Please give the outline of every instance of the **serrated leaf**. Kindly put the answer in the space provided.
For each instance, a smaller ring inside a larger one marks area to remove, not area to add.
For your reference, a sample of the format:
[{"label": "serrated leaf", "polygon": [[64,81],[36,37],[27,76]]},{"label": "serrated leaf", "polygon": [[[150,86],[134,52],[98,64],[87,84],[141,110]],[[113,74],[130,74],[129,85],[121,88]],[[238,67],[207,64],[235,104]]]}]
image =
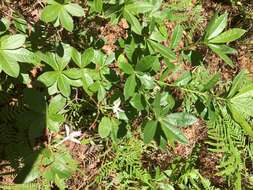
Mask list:
[{"label": "serrated leaf", "polygon": [[217,18],[216,17],[213,23],[209,28],[207,35],[206,33],[207,37],[205,37],[209,40],[217,36],[225,29],[227,24],[227,20],[228,14],[226,13],[222,15]]},{"label": "serrated leaf", "polygon": [[64,8],[73,16],[80,17],[84,16],[84,11],[82,7],[80,5],[72,3],[70,3],[64,6]]},{"label": "serrated leaf", "polygon": [[7,74],[12,77],[18,77],[20,70],[19,64],[16,61],[13,57],[11,57],[7,54],[6,54],[2,51],[0,51],[0,68]]},{"label": "serrated leaf", "polygon": [[133,2],[135,3],[127,4],[124,9],[128,11],[134,15],[140,14],[141,13],[145,13],[150,11],[153,10],[153,5],[151,3],[145,2]]},{"label": "serrated leaf", "polygon": [[46,87],[52,86],[57,80],[59,76],[57,72],[53,71],[50,71],[46,72],[42,74],[38,77],[38,80],[42,82],[42,83],[46,85]]},{"label": "serrated leaf", "polygon": [[234,79],[230,88],[229,93],[227,97],[230,98],[234,96],[239,90],[241,88],[241,84],[245,81],[243,79],[245,78],[247,74],[246,70],[242,70],[242,72],[241,70],[239,74],[237,74],[237,75]]},{"label": "serrated leaf", "polygon": [[120,55],[118,59],[119,64],[119,68],[126,74],[130,74],[129,75],[134,73],[134,69],[133,69],[132,65],[129,64],[124,56],[125,55]]},{"label": "serrated leaf", "polygon": [[71,88],[67,78],[63,75],[59,76],[59,77],[57,81],[57,85],[59,90],[63,96],[68,97],[69,97],[71,92]]},{"label": "serrated leaf", "polygon": [[134,95],[136,86],[137,86],[136,79],[134,74],[133,74],[129,76],[126,81],[124,87],[124,96],[126,100],[130,97]]},{"label": "serrated leaf", "polygon": [[184,144],[188,144],[188,140],[179,128],[173,126],[168,123],[167,123],[163,121],[162,120],[161,125],[162,129],[165,134],[167,139],[171,142],[175,140],[175,139],[179,141],[179,142]]},{"label": "serrated leaf", "polygon": [[215,38],[209,41],[211,43],[226,43],[234,41],[238,39],[243,35],[245,34],[246,30],[241,29],[237,28],[234,28],[224,32]]},{"label": "serrated leaf", "polygon": [[144,143],[148,144],[153,138],[154,138],[157,127],[157,121],[149,120],[151,121],[148,121],[144,127],[143,136],[144,134]]},{"label": "serrated leaf", "polygon": [[182,38],[183,34],[183,30],[181,26],[181,25],[178,24],[175,28],[173,32],[171,42],[169,47],[172,49],[178,48],[177,47],[179,44]]},{"label": "serrated leaf", "polygon": [[110,118],[106,117],[103,117],[100,123],[99,124],[98,128],[98,132],[101,138],[105,138],[109,136],[111,131],[111,122]]},{"label": "serrated leaf", "polygon": [[155,56],[147,55],[149,56],[146,56],[142,58],[141,59],[136,65],[135,69],[138,71],[142,71],[143,72],[149,70],[153,67],[153,65],[155,62],[156,61],[159,59]]},{"label": "serrated leaf", "polygon": [[135,94],[132,99],[131,98],[130,104],[139,111],[143,110],[145,106],[145,101],[142,95],[138,94]]},{"label": "serrated leaf", "polygon": [[17,35],[4,36],[4,38],[1,38],[0,41],[0,49],[15,49],[19,48],[25,43],[26,37],[25,35],[19,34],[15,34]]},{"label": "serrated leaf", "polygon": [[74,27],[73,20],[71,16],[63,9],[62,9],[59,14],[59,18],[60,22],[64,28],[70,32],[72,32]]},{"label": "serrated leaf", "polygon": [[132,30],[137,34],[141,35],[142,31],[142,27],[140,23],[136,17],[125,9],[124,10],[123,14],[125,19],[130,23],[131,27]]},{"label": "serrated leaf", "polygon": [[85,50],[81,57],[82,57],[82,68],[86,66],[91,63],[94,57],[94,52],[93,48],[89,48]]},{"label": "serrated leaf", "polygon": [[168,124],[171,125],[175,126],[184,127],[194,124],[196,121],[197,123],[197,119],[194,115],[187,113],[183,112],[179,112],[177,113],[172,113],[163,118],[163,121]]},{"label": "serrated leaf", "polygon": [[54,5],[49,5],[44,8],[41,14],[41,20],[47,23],[50,22],[52,22],[56,20],[59,14],[59,11],[63,8],[58,4],[52,4]]},{"label": "serrated leaf", "polygon": [[153,49],[157,52],[159,53],[166,58],[172,61],[174,61],[176,59],[176,55],[168,48],[159,43],[156,42],[152,40],[148,40],[148,42]]},{"label": "serrated leaf", "polygon": [[222,49],[218,48],[216,47],[218,46],[213,46],[212,44],[208,44],[208,47],[213,51],[224,61],[226,62],[224,63],[227,63],[230,67],[234,67],[234,63],[233,62],[227,55],[223,53]]}]

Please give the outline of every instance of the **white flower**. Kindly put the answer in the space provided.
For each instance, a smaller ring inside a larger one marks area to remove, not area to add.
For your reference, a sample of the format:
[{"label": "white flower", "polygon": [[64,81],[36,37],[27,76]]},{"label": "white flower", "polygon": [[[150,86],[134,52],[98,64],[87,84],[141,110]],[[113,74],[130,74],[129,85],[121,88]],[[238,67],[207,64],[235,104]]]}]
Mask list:
[{"label": "white flower", "polygon": [[61,144],[66,141],[68,141],[68,140],[78,144],[82,144],[81,143],[77,138],[76,140],[76,137],[80,137],[82,135],[81,131],[74,131],[70,133],[70,129],[68,125],[66,123],[64,126],[65,128],[66,136],[65,138],[55,145],[56,146],[60,145]]},{"label": "white flower", "polygon": [[112,108],[113,112],[119,120],[119,114],[125,111],[123,110],[119,107],[121,103],[121,101],[119,97],[118,99],[113,102],[113,107]]}]

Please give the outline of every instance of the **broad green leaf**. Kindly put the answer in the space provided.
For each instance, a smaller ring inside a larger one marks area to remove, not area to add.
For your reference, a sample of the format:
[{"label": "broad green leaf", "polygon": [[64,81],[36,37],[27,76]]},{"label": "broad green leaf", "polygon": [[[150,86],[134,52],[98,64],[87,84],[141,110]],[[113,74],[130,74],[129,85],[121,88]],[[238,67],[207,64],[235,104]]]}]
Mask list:
[{"label": "broad green leaf", "polygon": [[77,68],[70,68],[72,69],[65,70],[63,71],[64,75],[66,75],[68,78],[73,79],[80,79],[82,76],[82,70]]},{"label": "broad green leaf", "polygon": [[163,121],[170,125],[182,127],[184,127],[194,124],[198,119],[193,115],[188,113],[182,112],[178,112],[180,113],[172,113],[163,118]]},{"label": "broad green leaf", "polygon": [[54,5],[49,5],[44,8],[41,14],[41,20],[47,23],[50,22],[52,22],[56,20],[58,16],[60,11],[61,11],[62,8],[63,7],[58,4],[52,4]]},{"label": "broad green leaf", "polygon": [[18,77],[20,70],[19,64],[16,61],[13,57],[11,57],[7,54],[2,51],[0,51],[0,68],[7,74],[12,77]]},{"label": "broad green leaf", "polygon": [[148,40],[148,42],[153,49],[157,52],[159,53],[166,58],[172,61],[174,61],[176,59],[176,55],[168,48],[159,43],[156,42],[152,40]]},{"label": "broad green leaf", "polygon": [[134,74],[133,74],[129,76],[126,81],[124,87],[124,96],[126,100],[130,97],[134,95],[136,86],[137,86],[136,79]]},{"label": "broad green leaf", "polygon": [[102,102],[100,101],[104,100],[106,93],[106,92],[105,88],[101,85],[99,85],[97,96],[99,102]]},{"label": "broad green leaf", "polygon": [[234,54],[238,52],[234,49],[226,45],[220,44],[208,44],[208,46],[213,48],[216,49],[224,54]]},{"label": "broad green leaf", "polygon": [[178,48],[177,47],[179,44],[182,38],[183,34],[183,27],[182,29],[181,25],[178,24],[175,28],[173,32],[171,42],[169,47],[172,49]]},{"label": "broad green leaf", "polygon": [[48,109],[49,113],[56,113],[60,111],[64,107],[66,103],[66,99],[62,96],[60,95],[58,95],[54,97],[50,100],[50,103]]},{"label": "broad green leaf", "polygon": [[153,89],[156,85],[156,84],[153,77],[150,76],[146,74],[145,74],[141,76],[139,76],[139,78],[145,89]]},{"label": "broad green leaf", "polygon": [[237,109],[232,106],[234,105],[229,105],[229,108],[235,121],[244,129],[245,133],[251,137],[252,139],[253,137],[253,130],[252,128],[242,115]]},{"label": "broad green leaf", "polygon": [[103,117],[99,124],[98,128],[98,132],[101,138],[105,138],[108,137],[112,129],[111,128],[111,122],[110,118],[106,117]]},{"label": "broad green leaf", "polygon": [[221,59],[225,61],[225,63],[227,63],[230,67],[234,67],[234,63],[233,62],[227,55],[223,53],[224,52],[220,50],[222,49],[215,47],[217,46],[214,46],[210,44],[208,44],[208,47],[216,53]]},{"label": "broad green leaf", "polygon": [[132,14],[126,10],[124,8],[124,10],[123,14],[125,19],[130,23],[131,27],[132,30],[137,34],[141,35],[142,31],[142,27],[140,23],[136,17]]},{"label": "broad green leaf", "polygon": [[241,84],[243,84],[244,80],[247,75],[247,71],[246,70],[242,70],[234,79],[230,88],[229,93],[227,97],[230,98],[234,96],[239,90],[241,88]]},{"label": "broad green leaf", "polygon": [[161,124],[162,129],[165,134],[167,138],[170,142],[174,141],[175,139],[179,141],[180,143],[184,144],[188,144],[188,140],[187,139],[180,129],[171,125],[172,124],[162,121]]},{"label": "broad green leaf", "polygon": [[47,71],[49,72],[45,72],[38,77],[38,80],[42,82],[42,83],[46,85],[46,87],[52,86],[57,80],[59,76],[59,74],[57,72],[53,71]]},{"label": "broad green leaf", "polygon": [[120,55],[118,59],[119,64],[119,68],[126,74],[134,74],[134,70],[132,66],[132,65],[129,64],[124,56],[125,55]]},{"label": "broad green leaf", "polygon": [[17,35],[11,35],[4,38],[0,38],[0,49],[15,49],[19,48],[24,44],[26,39],[25,35],[19,34],[15,34]]},{"label": "broad green leaf", "polygon": [[93,48],[89,48],[85,50],[81,57],[82,57],[82,68],[86,66],[91,63],[94,57],[94,52]]},{"label": "broad green leaf", "polygon": [[215,19],[214,23],[213,21],[212,27],[211,25],[208,32],[206,35],[207,35],[207,39],[209,40],[217,36],[225,29],[227,24],[227,19],[228,15],[229,14],[225,13],[224,14]]},{"label": "broad green leaf", "polygon": [[203,87],[202,92],[208,91],[209,90],[213,88],[217,83],[220,79],[220,73],[218,73],[214,75]]},{"label": "broad green leaf", "polygon": [[147,2],[143,2],[139,1],[140,2],[136,2],[126,5],[124,9],[131,13],[131,14],[136,15],[141,13],[145,13],[153,10],[153,6],[152,4]]},{"label": "broad green leaf", "polygon": [[149,56],[146,56],[142,58],[141,59],[137,64],[135,68],[137,71],[141,71],[143,72],[149,70],[153,67],[153,65],[158,58],[155,56],[147,55]]},{"label": "broad green leaf", "polygon": [[71,57],[76,64],[77,65],[81,68],[82,62],[82,58],[80,53],[74,48],[73,47]]},{"label": "broad green leaf", "polygon": [[235,109],[240,110],[240,112],[248,116],[249,116],[253,117],[253,85],[249,85],[245,87],[241,89],[240,89],[239,93],[237,93],[234,97],[230,99],[231,104]]},{"label": "broad green leaf", "polygon": [[82,7],[80,5],[72,3],[70,3],[64,6],[64,8],[73,16],[80,17],[84,16],[84,11]]},{"label": "broad green leaf", "polygon": [[74,27],[73,20],[71,16],[70,16],[63,8],[60,12],[59,16],[60,22],[64,28],[70,32],[72,32]]},{"label": "broad green leaf", "polygon": [[130,104],[139,111],[143,110],[145,107],[145,100],[143,96],[139,94],[135,94],[132,99],[131,98]]},{"label": "broad green leaf", "polygon": [[154,138],[157,127],[157,121],[149,120],[151,121],[148,121],[144,127],[143,136],[144,134],[144,143],[148,144],[153,138]]},{"label": "broad green leaf", "polygon": [[71,92],[71,88],[67,78],[63,75],[62,75],[58,78],[57,83],[58,88],[62,95],[66,96],[64,97],[69,97]]},{"label": "broad green leaf", "polygon": [[237,28],[234,28],[224,32],[215,38],[209,41],[211,43],[226,43],[234,41],[238,39],[243,35],[245,34],[246,30],[241,29]]}]

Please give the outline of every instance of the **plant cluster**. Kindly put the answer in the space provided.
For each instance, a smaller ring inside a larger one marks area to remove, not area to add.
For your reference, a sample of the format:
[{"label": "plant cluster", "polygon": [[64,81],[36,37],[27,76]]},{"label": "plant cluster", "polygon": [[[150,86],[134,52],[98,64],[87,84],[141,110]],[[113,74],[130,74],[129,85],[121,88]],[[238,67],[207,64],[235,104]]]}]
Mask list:
[{"label": "plant cluster", "polygon": [[[101,165],[99,174],[90,186],[91,188],[144,189],[220,189],[209,177],[202,176],[197,163],[200,146],[195,147],[191,157],[182,162],[181,158],[172,159],[167,169],[163,171],[157,166],[149,169],[143,167],[142,154],[150,149],[174,150],[179,144],[188,145],[191,140],[184,131],[202,120],[208,131],[208,137],[203,143],[210,152],[222,154],[217,167],[220,172],[212,174],[224,178],[223,188],[240,190],[253,187],[252,165],[253,161],[253,131],[252,127],[253,107],[253,84],[247,71],[243,70],[237,73],[231,81],[224,81],[220,72],[210,72],[199,49],[204,50],[218,57],[227,68],[233,70],[236,66],[232,58],[237,52],[232,42],[241,39],[247,30],[228,26],[229,13],[215,14],[203,29],[199,28],[203,23],[202,9],[201,4],[196,5],[190,0],[168,2],[161,0],[94,0],[90,1],[48,0],[43,3],[39,22],[29,23],[20,15],[18,19],[1,18],[0,26],[0,158],[8,161],[16,171],[15,182],[23,185],[0,185],[3,189],[49,189],[54,188],[67,189],[66,182],[78,168],[78,162],[71,157],[71,151],[67,147],[67,143],[88,144],[94,141],[85,139],[85,133],[99,134],[99,143],[105,143],[105,153],[101,158],[109,158]],[[103,46],[109,44],[108,39],[92,34],[89,28],[83,28],[87,23],[94,22],[100,19],[112,27],[123,23],[126,36],[117,37],[114,43],[115,49],[110,53],[104,51]],[[185,15],[187,8],[193,13]]]}]

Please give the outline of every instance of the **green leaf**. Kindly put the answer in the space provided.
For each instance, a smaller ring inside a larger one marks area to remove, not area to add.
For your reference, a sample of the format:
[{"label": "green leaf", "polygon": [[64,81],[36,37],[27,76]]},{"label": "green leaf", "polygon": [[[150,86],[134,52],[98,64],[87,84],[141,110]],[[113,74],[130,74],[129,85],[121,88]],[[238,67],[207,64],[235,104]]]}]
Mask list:
[{"label": "green leaf", "polygon": [[59,76],[59,74],[57,72],[53,71],[49,71],[47,72],[46,72],[42,74],[38,77],[38,80],[42,82],[42,83],[46,85],[46,87],[52,86],[57,80]]},{"label": "green leaf", "polygon": [[60,95],[58,95],[54,97],[50,100],[50,103],[48,109],[49,113],[57,113],[64,107],[66,103],[66,99],[62,96]]},{"label": "green leaf", "polygon": [[99,124],[98,128],[98,132],[101,138],[105,138],[109,136],[111,131],[111,122],[110,118],[106,117],[103,117],[100,123]]},{"label": "green leaf", "polygon": [[206,34],[207,37],[205,37],[209,40],[217,36],[225,29],[227,24],[227,19],[228,15],[229,14],[225,13],[222,15],[217,18],[216,17],[213,23],[212,21],[212,25],[209,28]]},{"label": "green leaf", "polygon": [[246,86],[241,89],[240,89],[239,93],[237,93],[234,97],[230,99],[230,103],[232,104],[235,109],[240,110],[240,112],[248,116],[253,117],[253,85],[251,84]]},{"label": "green leaf", "polygon": [[3,36],[5,37],[0,39],[0,45],[1,43],[0,48],[3,49],[15,49],[19,48],[24,44],[26,39],[25,35],[19,34],[15,34],[17,35]]},{"label": "green leaf", "polygon": [[63,7],[73,16],[80,17],[84,16],[84,11],[82,7],[77,4],[71,3],[68,4]]},{"label": "green leaf", "polygon": [[62,75],[58,78],[57,83],[57,85],[59,90],[63,96],[68,97],[70,96],[71,90],[70,85],[67,78],[63,75]]},{"label": "green leaf", "polygon": [[251,137],[252,139],[253,137],[253,132],[252,128],[242,115],[237,109],[232,106],[234,105],[229,105],[229,110],[230,110],[235,121],[244,129],[245,133]]},{"label": "green leaf", "polygon": [[139,111],[143,110],[145,107],[145,100],[143,96],[139,94],[135,94],[132,99],[131,98],[130,104]]},{"label": "green leaf", "polygon": [[124,10],[123,14],[125,19],[130,23],[131,27],[132,30],[137,34],[141,35],[142,31],[142,27],[140,23],[136,17],[125,9]]},{"label": "green leaf", "polygon": [[153,89],[156,85],[156,84],[153,77],[150,76],[146,74],[145,74],[141,76],[139,76],[139,78],[141,82],[145,88],[146,89]]},{"label": "green leaf", "polygon": [[58,16],[60,11],[62,8],[63,7],[58,4],[52,4],[54,5],[49,5],[44,8],[41,14],[41,20],[47,23],[50,22],[52,22],[56,20]]},{"label": "green leaf", "polygon": [[14,58],[15,57],[11,57],[7,54],[2,51],[0,51],[0,69],[1,69],[7,74],[12,77],[18,77],[20,70],[19,64],[18,64]]},{"label": "green leaf", "polygon": [[175,85],[180,86],[184,86],[188,84],[192,79],[191,72],[185,72],[181,77],[174,82]]},{"label": "green leaf", "polygon": [[148,144],[153,138],[155,135],[155,134],[157,127],[157,121],[155,121],[151,120],[147,122],[144,128],[143,134],[144,136],[144,143]]},{"label": "green leaf", "polygon": [[153,49],[157,52],[159,53],[166,58],[172,61],[176,60],[176,55],[168,48],[159,43],[156,42],[152,40],[148,40],[148,42]]},{"label": "green leaf", "polygon": [[214,75],[204,86],[202,90],[202,92],[204,92],[209,90],[213,88],[220,79],[220,73],[218,73]]},{"label": "green leaf", "polygon": [[152,11],[154,6],[150,3],[146,2],[136,2],[126,5],[124,9],[131,13],[131,14],[136,15],[141,13],[145,13],[151,11]]},{"label": "green leaf", "polygon": [[119,64],[119,68],[126,74],[134,74],[134,70],[132,66],[128,63],[127,62],[127,61],[123,54],[121,54],[118,59]]},{"label": "green leaf", "polygon": [[175,28],[173,32],[171,42],[169,47],[172,49],[173,49],[177,48],[182,38],[183,34],[183,27],[182,29],[181,25],[178,24]]},{"label": "green leaf", "polygon": [[246,30],[241,29],[237,28],[232,28],[234,29],[231,29],[227,31],[226,31],[215,38],[209,41],[211,43],[226,43],[234,41],[238,39],[243,35],[245,34]]},{"label": "green leaf", "polygon": [[224,53],[221,48],[218,47],[220,46],[215,46],[212,44],[208,44],[208,47],[218,55],[221,59],[225,61],[225,63],[227,63],[230,67],[234,67],[234,64],[230,58],[225,54]]},{"label": "green leaf", "polygon": [[74,27],[73,20],[71,16],[70,16],[63,8],[60,12],[59,16],[60,22],[64,28],[70,32],[72,32]]},{"label": "green leaf", "polygon": [[172,113],[163,118],[163,121],[167,123],[168,124],[175,126],[185,127],[193,124],[199,120],[193,115],[188,113],[182,112],[178,112],[180,113]]},{"label": "green leaf", "polygon": [[74,48],[72,50],[71,57],[72,59],[76,64],[77,65],[81,68],[82,66],[81,67],[82,63],[82,58],[80,53]]},{"label": "green leaf", "polygon": [[134,95],[135,91],[135,89],[137,85],[135,77],[135,75],[133,74],[129,76],[126,81],[124,87],[124,96],[126,100],[130,97]]},{"label": "green leaf", "polygon": [[94,0],[93,4],[94,6],[94,11],[97,12],[101,12],[103,8],[103,0]]},{"label": "green leaf", "polygon": [[162,121],[161,124],[162,129],[165,134],[167,139],[171,142],[175,139],[179,141],[179,142],[184,144],[188,144],[188,140],[179,128],[173,126],[169,123],[165,122],[167,121]]},{"label": "green leaf", "polygon": [[135,69],[138,71],[142,71],[143,72],[149,70],[153,67],[153,65],[157,60],[158,58],[155,56],[147,55],[149,56],[146,56],[142,58],[141,59],[136,65]]},{"label": "green leaf", "polygon": [[93,48],[90,48],[86,49],[84,53],[83,53],[81,57],[82,57],[82,68],[86,66],[91,63],[94,57],[94,52]]},{"label": "green leaf", "polygon": [[77,68],[70,68],[72,69],[65,70],[63,71],[64,75],[66,75],[68,78],[73,79],[80,79],[82,76],[82,70]]},{"label": "green leaf", "polygon": [[237,75],[234,79],[230,88],[229,93],[227,97],[230,98],[234,96],[238,91],[241,87],[242,83],[243,85],[244,80],[246,77],[248,73],[246,70],[241,70],[239,74],[237,74]]}]

